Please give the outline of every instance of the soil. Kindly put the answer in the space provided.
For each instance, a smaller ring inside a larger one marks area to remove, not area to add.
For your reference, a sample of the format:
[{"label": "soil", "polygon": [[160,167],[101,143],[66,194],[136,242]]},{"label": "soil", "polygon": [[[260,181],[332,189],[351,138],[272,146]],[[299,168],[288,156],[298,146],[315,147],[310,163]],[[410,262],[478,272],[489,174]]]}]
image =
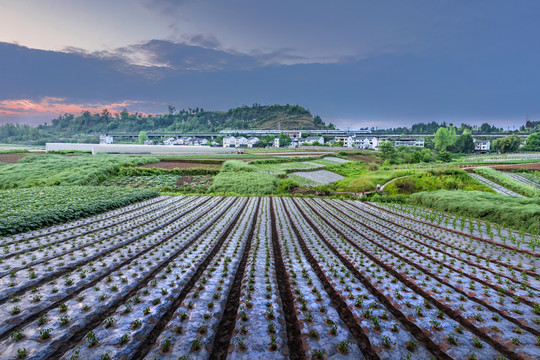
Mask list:
[{"label": "soil", "polygon": [[168,161],[164,162],[160,162],[141,166],[139,167],[146,168],[151,168],[174,169],[187,169],[193,168],[216,169],[220,169],[222,165],[216,164],[212,164],[196,163],[176,161]]},{"label": "soil", "polygon": [[7,163],[9,164],[16,163],[21,159],[28,156],[33,155],[38,155],[34,153],[9,153],[7,154],[0,154],[0,163]]}]

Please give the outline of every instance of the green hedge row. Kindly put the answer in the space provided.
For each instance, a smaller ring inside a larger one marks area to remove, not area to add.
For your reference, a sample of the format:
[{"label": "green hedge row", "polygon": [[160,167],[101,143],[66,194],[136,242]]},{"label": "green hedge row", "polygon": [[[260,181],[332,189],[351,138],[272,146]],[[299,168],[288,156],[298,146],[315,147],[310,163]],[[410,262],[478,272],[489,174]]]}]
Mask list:
[{"label": "green hedge row", "polygon": [[52,186],[50,187],[38,187],[19,189],[0,190],[0,235],[11,234],[35,229],[40,227],[73,220],[98,213],[107,210],[127,205],[134,202],[157,196],[158,192],[146,189],[133,189],[117,187],[93,186]]}]

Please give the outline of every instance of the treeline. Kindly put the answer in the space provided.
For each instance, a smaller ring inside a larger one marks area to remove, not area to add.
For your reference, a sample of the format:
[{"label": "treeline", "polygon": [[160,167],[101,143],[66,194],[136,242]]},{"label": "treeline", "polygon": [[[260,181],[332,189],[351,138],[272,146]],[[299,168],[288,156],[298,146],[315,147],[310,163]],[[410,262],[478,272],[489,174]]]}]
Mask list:
[{"label": "treeline", "polygon": [[[435,134],[440,128],[453,127],[455,128],[457,134],[461,134],[466,131],[468,131],[474,134],[492,134],[507,132],[509,129],[499,128],[488,123],[484,123],[479,126],[471,125],[463,123],[458,127],[450,123],[443,122],[439,123],[433,121],[429,123],[418,123],[414,124],[410,127],[400,127],[374,130],[375,133],[390,133],[394,134],[399,133],[407,135],[408,134]],[[528,132],[536,130],[540,130],[540,121],[527,121],[526,125],[514,131]]]},{"label": "treeline", "polygon": [[18,142],[60,139],[64,140],[98,142],[98,137],[87,138],[89,134],[128,133],[143,131],[149,132],[182,132],[186,133],[209,132],[217,132],[228,129],[258,129],[264,123],[273,123],[281,122],[281,129],[296,128],[295,124],[301,124],[301,127],[312,129],[325,129],[329,128],[319,116],[312,117],[310,111],[298,105],[266,105],[254,104],[250,106],[244,106],[231,109],[227,111],[207,111],[201,108],[191,108],[178,110],[173,106],[169,106],[167,114],[149,115],[138,113],[130,113],[125,109],[119,113],[111,113],[107,108],[98,113],[84,112],[78,116],[66,113],[57,117],[48,125],[41,125],[35,128],[25,125],[5,125],[0,127],[0,142]]}]

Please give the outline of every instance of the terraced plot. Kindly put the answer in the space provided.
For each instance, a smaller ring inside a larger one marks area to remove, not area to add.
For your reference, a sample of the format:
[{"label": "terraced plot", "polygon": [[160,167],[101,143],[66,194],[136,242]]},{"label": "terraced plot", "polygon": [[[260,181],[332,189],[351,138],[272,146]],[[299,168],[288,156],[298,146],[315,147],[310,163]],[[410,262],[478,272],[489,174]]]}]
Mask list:
[{"label": "terraced plot", "polygon": [[480,175],[472,173],[468,174],[473,177],[483,184],[487,185],[488,186],[496,192],[501,194],[520,197],[523,197],[523,195],[519,194],[500,185]]},{"label": "terraced plot", "polygon": [[357,359],[534,359],[540,357],[539,252],[506,243],[502,238],[512,233],[504,228],[486,238],[479,225],[468,234],[444,221],[444,225],[418,217],[418,209],[337,200],[278,198],[190,197],[160,197],[76,222],[0,239],[4,251],[0,258],[0,351],[2,358],[63,359],[256,359],[352,358]]}]

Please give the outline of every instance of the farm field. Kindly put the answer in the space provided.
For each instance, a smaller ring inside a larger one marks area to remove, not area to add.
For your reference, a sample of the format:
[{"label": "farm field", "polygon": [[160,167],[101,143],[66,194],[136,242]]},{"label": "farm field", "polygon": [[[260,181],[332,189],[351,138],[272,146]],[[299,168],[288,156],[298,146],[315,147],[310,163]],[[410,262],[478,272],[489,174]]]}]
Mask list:
[{"label": "farm field", "polygon": [[487,223],[468,222],[418,207],[376,204],[341,200],[262,197],[161,196],[74,222],[0,238],[3,252],[0,256],[0,352],[5,359],[188,359],[226,358],[230,359],[341,358],[368,359],[535,359],[540,358],[540,318],[537,237],[503,228],[491,229]]}]

